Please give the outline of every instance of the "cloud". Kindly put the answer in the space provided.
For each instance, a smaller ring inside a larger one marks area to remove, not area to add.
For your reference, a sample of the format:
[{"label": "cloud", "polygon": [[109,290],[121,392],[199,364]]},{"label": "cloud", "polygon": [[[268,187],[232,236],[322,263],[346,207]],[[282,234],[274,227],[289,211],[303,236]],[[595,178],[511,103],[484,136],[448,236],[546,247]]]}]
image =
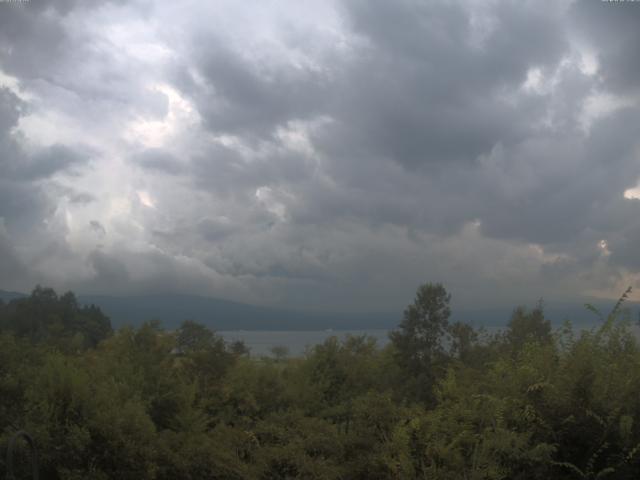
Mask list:
[{"label": "cloud", "polygon": [[172,175],[183,173],[184,168],[176,158],[170,153],[161,149],[155,149],[151,148],[138,153],[132,157],[132,161],[144,169],[157,171]]},{"label": "cloud", "polygon": [[578,38],[596,52],[595,56],[599,66],[598,72],[602,79],[603,84],[608,89],[615,92],[625,94],[638,93],[640,86],[637,80],[640,70],[640,60],[635,52],[634,46],[640,41],[640,33],[637,27],[640,16],[640,10],[631,2],[591,2],[583,0],[572,3],[569,20],[575,25]]},{"label": "cloud", "polygon": [[107,234],[106,230],[99,221],[95,220],[89,221],[89,225],[92,231],[96,233],[98,235],[102,237],[103,237]]},{"label": "cloud", "polygon": [[[534,102],[517,93],[530,68],[553,69],[564,53],[567,43],[562,25],[554,11],[524,3],[498,2],[487,12],[473,12],[474,8],[461,3],[404,1],[393,5],[382,2],[345,2],[344,6],[348,20],[363,43],[353,61],[345,67],[339,88],[342,92],[334,101],[329,115],[333,120],[315,139],[315,145],[332,157],[359,156],[364,163],[369,156],[383,156],[410,168],[453,162],[471,163],[480,155],[488,152],[498,143],[514,143],[533,133],[536,118],[545,112],[545,100]],[[473,14],[490,15],[492,26],[482,33],[480,40],[472,22]]]},{"label": "cloud", "polygon": [[70,198],[70,202],[74,204],[87,204],[92,202],[96,200],[94,196],[87,192],[76,192],[78,193],[73,193]]},{"label": "cloud", "polygon": [[180,2],[31,2],[22,7],[0,4],[0,63],[0,169],[0,213],[4,227],[3,247],[22,276],[95,292],[181,291],[284,306],[342,309],[402,308],[421,281],[444,281],[463,305],[513,303],[543,296],[565,300],[599,292],[607,295],[624,280],[635,282],[640,269],[634,251],[640,235],[637,200],[623,194],[638,187],[639,116],[634,5],[562,1],[542,9],[537,2],[343,1],[291,3]]},{"label": "cloud", "polygon": [[196,46],[192,54],[196,62],[199,82],[185,80],[181,86],[183,90],[190,92],[208,128],[215,132],[244,135],[248,137],[270,135],[274,129],[292,119],[302,119],[314,114],[321,105],[326,81],[321,73],[298,65],[265,62],[261,59],[245,58],[243,52],[234,52],[221,45],[223,40],[213,37],[197,37]]},{"label": "cloud", "polygon": [[4,226],[3,222],[0,222],[0,281],[4,285],[14,285],[23,287],[28,287],[29,272],[26,266],[19,257],[18,253],[13,246]]},{"label": "cloud", "polygon": [[75,166],[86,164],[89,160],[88,153],[82,151],[82,149],[74,149],[64,145],[56,144],[38,152],[29,160],[16,168],[15,175],[20,178],[26,180],[36,180],[49,177],[59,172],[64,171],[69,172]]},{"label": "cloud", "polygon": [[16,125],[21,113],[25,107],[25,103],[20,100],[12,91],[5,87],[0,89],[0,131],[5,135]]},{"label": "cloud", "polygon": [[90,254],[88,259],[95,272],[95,281],[100,284],[105,285],[112,285],[119,282],[127,282],[129,279],[129,274],[126,266],[122,261],[99,250],[95,250]]}]

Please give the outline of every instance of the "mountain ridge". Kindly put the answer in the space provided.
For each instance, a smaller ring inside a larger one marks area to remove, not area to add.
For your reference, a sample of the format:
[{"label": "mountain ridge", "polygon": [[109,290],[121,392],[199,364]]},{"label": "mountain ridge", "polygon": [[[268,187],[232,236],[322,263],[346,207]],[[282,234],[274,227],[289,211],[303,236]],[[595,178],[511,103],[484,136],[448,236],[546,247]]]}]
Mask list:
[{"label": "mountain ridge", "polygon": [[[154,294],[127,296],[77,294],[78,301],[85,305],[96,304],[111,320],[113,327],[118,328],[126,325],[137,326],[145,321],[158,319],[165,328],[174,329],[184,320],[195,320],[217,331],[240,330],[295,330],[304,331],[334,329],[339,330],[394,329],[402,319],[402,312],[365,312],[357,313],[304,311],[248,304],[210,297],[181,294]],[[451,321],[462,321],[475,326],[498,327],[506,325],[515,307],[501,307],[453,310]],[[556,327],[567,319],[578,325],[591,324],[597,322],[597,317],[586,309],[583,303],[545,304],[545,314]],[[616,302],[591,299],[591,303],[606,316]],[[7,302],[17,298],[26,297],[24,293],[0,290],[0,299]],[[631,312],[633,318],[638,318],[640,304],[628,301],[625,305]]]}]

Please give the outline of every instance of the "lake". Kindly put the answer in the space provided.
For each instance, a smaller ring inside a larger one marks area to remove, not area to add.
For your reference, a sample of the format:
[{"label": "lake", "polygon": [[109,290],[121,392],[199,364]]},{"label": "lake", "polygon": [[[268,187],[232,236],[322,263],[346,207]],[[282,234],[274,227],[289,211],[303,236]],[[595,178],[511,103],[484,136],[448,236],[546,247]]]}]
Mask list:
[{"label": "lake", "polygon": [[[389,329],[370,329],[368,330],[332,330],[310,331],[256,331],[252,330],[224,331],[216,332],[228,341],[242,340],[250,350],[252,356],[271,355],[271,349],[276,346],[283,346],[289,349],[289,356],[299,356],[305,352],[306,347],[323,343],[328,337],[335,336],[343,340],[347,335],[358,336],[366,335],[376,339],[379,347],[385,346],[389,341],[388,337]],[[573,325],[576,336],[583,330],[588,330],[598,326],[597,322]],[[631,331],[640,341],[640,327],[636,324],[631,324]],[[505,328],[503,327],[492,326],[484,328],[489,335]],[[561,327],[557,324],[552,326],[554,330]]]},{"label": "lake", "polygon": [[253,356],[270,355],[271,348],[278,346],[282,346],[287,347],[291,356],[298,356],[304,353],[307,346],[313,346],[324,342],[328,337],[335,336],[343,340],[347,335],[358,336],[366,335],[376,338],[378,346],[384,346],[388,341],[388,334],[389,330],[384,329],[372,330],[333,330],[311,331],[221,331],[218,332],[226,341],[235,341],[240,340],[244,342]]}]

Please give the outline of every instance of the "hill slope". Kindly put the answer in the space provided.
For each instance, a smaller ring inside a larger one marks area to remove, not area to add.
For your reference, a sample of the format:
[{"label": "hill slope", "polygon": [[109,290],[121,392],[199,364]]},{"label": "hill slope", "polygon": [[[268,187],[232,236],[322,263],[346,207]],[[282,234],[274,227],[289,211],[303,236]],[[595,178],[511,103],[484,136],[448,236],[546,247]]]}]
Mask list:
[{"label": "hill slope", "polygon": [[[213,298],[188,295],[148,295],[134,296],[78,295],[81,304],[96,304],[110,318],[115,328],[125,325],[139,325],[147,320],[159,319],[166,328],[175,328],[184,320],[188,319],[200,322],[215,330],[313,330],[338,329],[349,330],[390,329],[397,326],[402,317],[402,312],[348,313],[324,313],[290,310],[251,305]],[[514,306],[486,309],[458,309],[454,307],[451,321],[462,321],[478,326],[498,327],[506,325]],[[568,304],[551,304],[545,306],[545,313],[554,325],[559,325],[568,318],[576,325],[589,325],[598,321],[580,302]],[[0,299],[6,302],[26,295],[22,293],[0,290]],[[614,301],[592,301],[594,305],[606,315],[614,305]],[[626,304],[635,320],[638,316],[639,304],[630,302]]]}]

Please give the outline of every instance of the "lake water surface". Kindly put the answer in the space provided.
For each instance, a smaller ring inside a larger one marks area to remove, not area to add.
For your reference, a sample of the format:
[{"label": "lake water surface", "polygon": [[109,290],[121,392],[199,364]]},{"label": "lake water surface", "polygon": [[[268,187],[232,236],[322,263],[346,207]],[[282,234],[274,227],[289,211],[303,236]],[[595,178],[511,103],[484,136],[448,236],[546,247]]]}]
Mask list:
[{"label": "lake water surface", "polygon": [[303,354],[307,346],[313,346],[322,343],[329,337],[335,336],[343,340],[347,335],[358,336],[366,335],[376,339],[378,346],[384,346],[388,341],[388,334],[389,330],[383,329],[378,330],[338,330],[308,331],[220,331],[216,333],[221,335],[228,341],[234,341],[239,340],[243,341],[250,350],[251,354],[255,356],[270,355],[271,349],[276,346],[283,346],[288,348],[290,356],[297,356]]},{"label": "lake water surface", "polygon": [[[271,355],[271,349],[276,346],[283,346],[287,348],[290,356],[298,356],[304,353],[306,348],[323,343],[328,337],[335,336],[343,340],[347,335],[358,336],[366,335],[375,338],[379,347],[385,346],[389,341],[388,335],[391,330],[385,329],[371,329],[367,330],[333,330],[311,331],[233,331],[222,331],[216,332],[228,341],[242,340],[249,348],[251,355],[256,356]],[[573,326],[576,336],[582,330],[587,330],[597,327],[596,323]],[[631,332],[640,341],[640,327],[636,324],[631,324]],[[505,327],[485,327],[485,331],[490,334],[494,333]],[[553,325],[553,330],[557,329],[560,325]]]}]

